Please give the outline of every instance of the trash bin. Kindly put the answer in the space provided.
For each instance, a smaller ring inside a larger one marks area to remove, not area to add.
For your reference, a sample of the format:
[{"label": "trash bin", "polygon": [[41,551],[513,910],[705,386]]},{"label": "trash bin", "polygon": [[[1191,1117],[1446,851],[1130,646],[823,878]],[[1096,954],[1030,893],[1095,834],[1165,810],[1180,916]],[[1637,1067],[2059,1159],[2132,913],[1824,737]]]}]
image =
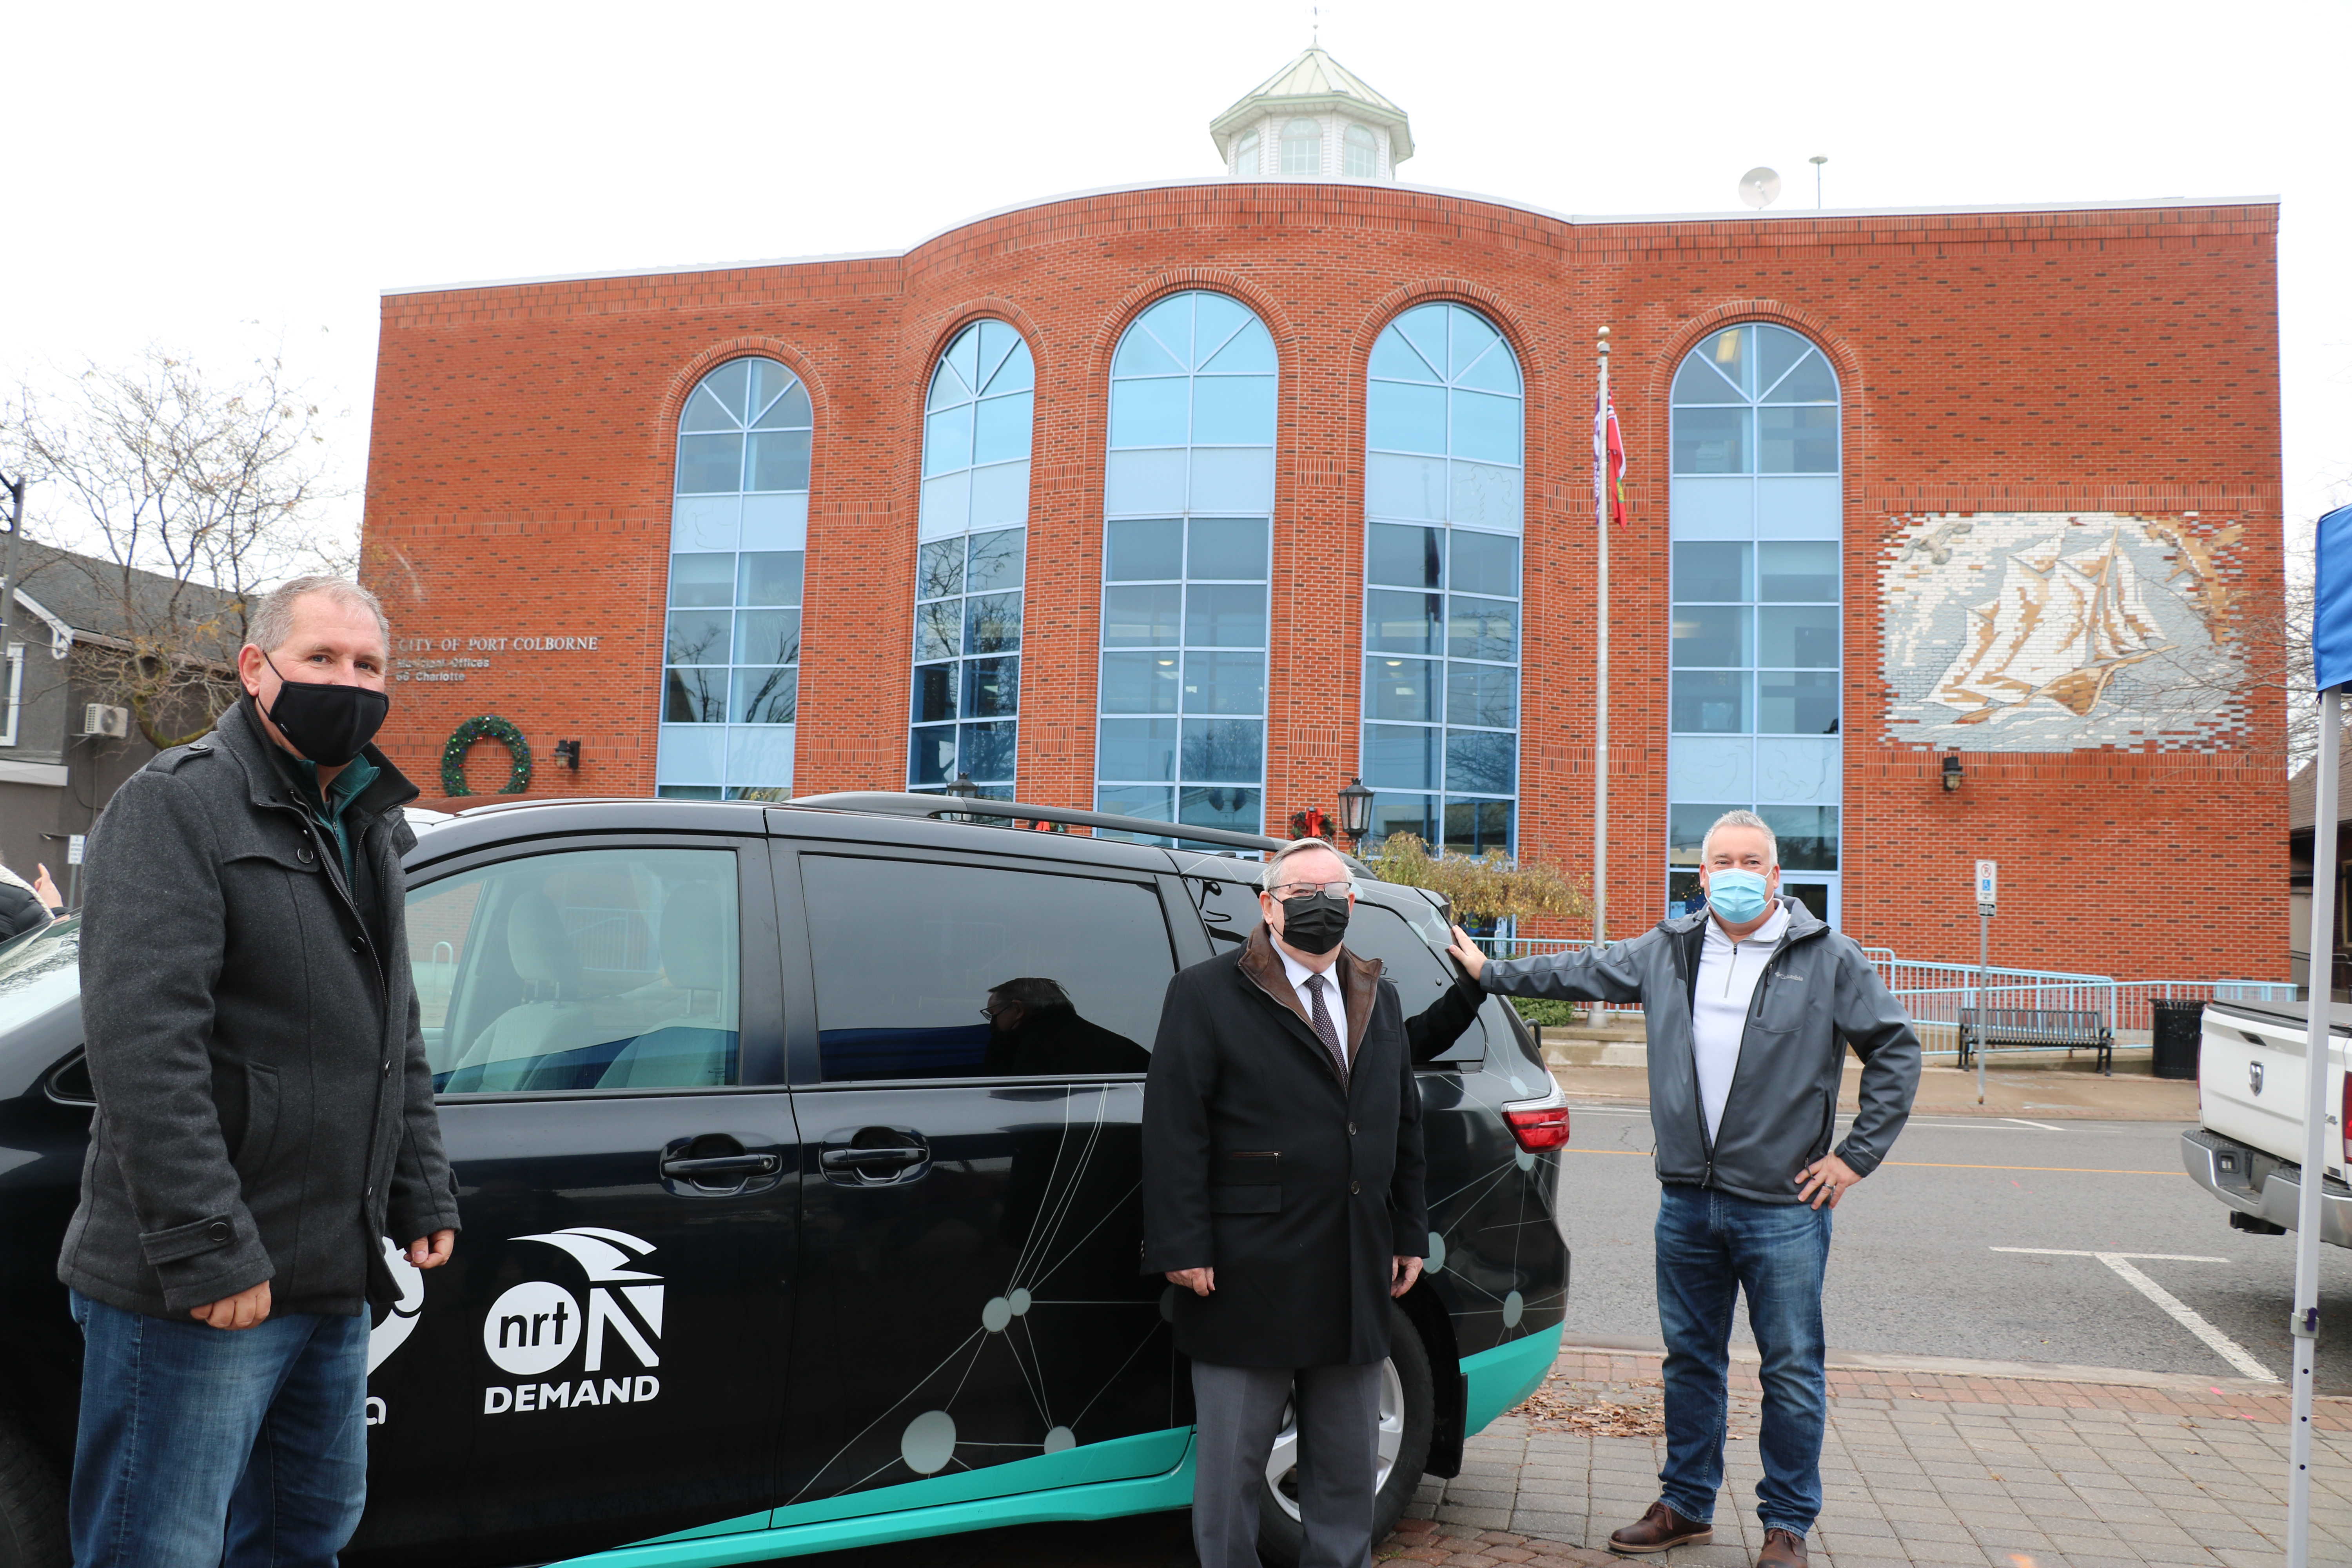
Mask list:
[{"label": "trash bin", "polygon": [[2204,1001],[2151,1000],[2153,1018],[2153,1074],[2158,1079],[2192,1079],[2198,1077]]}]

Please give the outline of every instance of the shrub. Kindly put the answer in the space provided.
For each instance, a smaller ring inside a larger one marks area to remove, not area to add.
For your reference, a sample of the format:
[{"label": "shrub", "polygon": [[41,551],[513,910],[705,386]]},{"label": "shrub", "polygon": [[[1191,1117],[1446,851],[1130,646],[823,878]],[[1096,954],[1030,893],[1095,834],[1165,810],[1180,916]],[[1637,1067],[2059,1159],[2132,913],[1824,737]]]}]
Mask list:
[{"label": "shrub", "polygon": [[1591,914],[1584,886],[1554,867],[1533,861],[1514,862],[1496,849],[1478,857],[1455,854],[1433,855],[1428,845],[1413,834],[1390,836],[1362,857],[1382,880],[1427,889],[1448,900],[1458,921],[1495,921],[1544,917],[1572,919]]}]

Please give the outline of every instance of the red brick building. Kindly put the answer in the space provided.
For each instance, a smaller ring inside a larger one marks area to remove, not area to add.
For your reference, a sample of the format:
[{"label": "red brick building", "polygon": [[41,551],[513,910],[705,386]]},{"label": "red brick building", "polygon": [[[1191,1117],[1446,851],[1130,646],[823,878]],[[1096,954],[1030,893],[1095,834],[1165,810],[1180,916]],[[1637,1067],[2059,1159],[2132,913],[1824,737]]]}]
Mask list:
[{"label": "red brick building", "polygon": [[[1973,955],[1970,861],[2002,863],[1996,961],[2135,975],[2283,976],[2286,831],[2281,718],[2242,628],[2282,585],[2274,206],[2183,204],[1588,219],[1390,183],[1412,145],[1391,104],[1349,119],[1356,82],[1331,65],[1326,80],[1277,79],[1218,121],[1228,177],[1057,197],[956,226],[904,252],[394,292],[384,297],[366,521],[366,573],[394,612],[400,665],[386,748],[433,793],[453,733],[485,715],[517,725],[535,758],[529,794],[797,795],[974,782],[1022,800],[1276,830],[1360,773],[1380,793],[1381,826],[1590,868],[1595,784],[1598,593],[1591,449],[1597,336],[1607,327],[1628,459],[1626,521],[1610,538],[1609,889],[1612,934],[1631,934],[1685,891],[1698,829],[1727,805],[1762,809],[1781,833],[1786,881],[1864,940],[1923,958]],[[506,781],[507,755],[487,743],[457,764],[485,796]],[[577,739],[579,771],[554,766],[553,745]]]}]

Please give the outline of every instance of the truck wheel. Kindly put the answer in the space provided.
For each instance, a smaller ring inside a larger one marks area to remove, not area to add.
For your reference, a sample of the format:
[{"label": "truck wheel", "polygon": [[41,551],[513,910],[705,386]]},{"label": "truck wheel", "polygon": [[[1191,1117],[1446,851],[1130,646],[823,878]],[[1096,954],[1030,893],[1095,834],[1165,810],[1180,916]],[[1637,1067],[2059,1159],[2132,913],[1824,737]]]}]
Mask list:
[{"label": "truck wheel", "polygon": [[0,1415],[0,1568],[67,1568],[70,1562],[64,1490],[48,1462],[17,1425]]},{"label": "truck wheel", "polygon": [[[1390,1306],[1391,1352],[1382,1367],[1379,1453],[1371,1540],[1375,1551],[1394,1527],[1421,1481],[1435,1427],[1434,1385],[1427,1351],[1411,1320],[1392,1301]],[[1267,1568],[1297,1568],[1306,1544],[1297,1495],[1296,1458],[1297,1436],[1293,1410],[1285,1408],[1260,1501],[1259,1555]]]}]

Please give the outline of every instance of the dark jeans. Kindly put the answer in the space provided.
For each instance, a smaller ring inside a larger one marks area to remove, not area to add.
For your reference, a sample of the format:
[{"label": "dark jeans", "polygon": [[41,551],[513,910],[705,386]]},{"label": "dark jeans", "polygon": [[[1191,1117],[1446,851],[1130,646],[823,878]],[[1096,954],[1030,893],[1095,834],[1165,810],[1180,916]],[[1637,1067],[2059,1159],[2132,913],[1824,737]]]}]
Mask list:
[{"label": "dark jeans", "polygon": [[1737,1292],[1747,1292],[1749,1323],[1760,1352],[1763,1400],[1759,1440],[1764,1475],[1758,1494],[1760,1524],[1806,1534],[1822,1503],[1819,1463],[1826,1416],[1825,1350],[1821,1303],[1832,1227],[1832,1212],[1801,1205],[1769,1205],[1686,1184],[1664,1184],[1655,1227],[1656,1272],[1660,1322],[1667,1351],[1664,1369],[1667,1458],[1661,1475],[1664,1501],[1693,1521],[1710,1521],[1723,1476],[1727,1404],[1728,1344]]},{"label": "dark jeans", "polygon": [[331,1568],[360,1520],[366,1479],[365,1391],[370,1316],[275,1315],[250,1329],[230,1331],[123,1310],[74,1292],[70,1306],[86,1339],[79,1427],[68,1509],[76,1568]]}]

